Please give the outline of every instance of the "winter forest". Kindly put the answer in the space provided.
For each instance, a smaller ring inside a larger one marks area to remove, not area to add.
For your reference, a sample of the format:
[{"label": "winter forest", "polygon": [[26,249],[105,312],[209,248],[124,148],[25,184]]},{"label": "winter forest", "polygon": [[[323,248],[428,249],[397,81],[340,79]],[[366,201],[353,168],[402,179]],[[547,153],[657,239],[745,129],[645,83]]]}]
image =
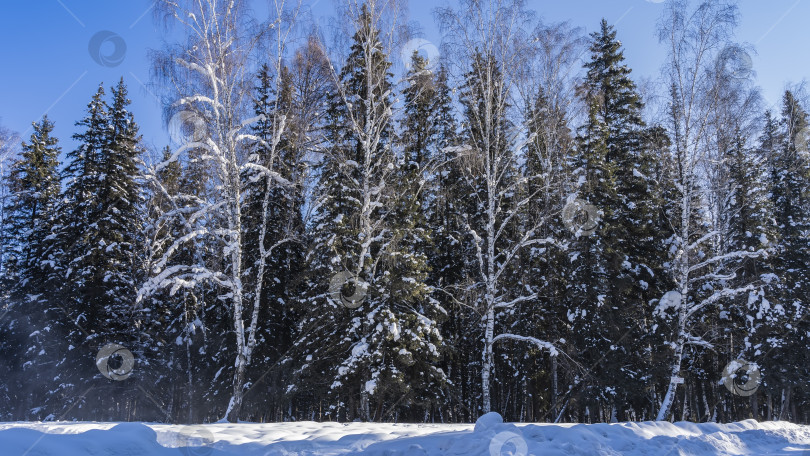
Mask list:
[{"label": "winter forest", "polygon": [[[247,0],[158,0],[152,19],[181,38],[151,52],[151,88],[161,96],[172,145],[146,147],[123,80],[99,84],[74,126],[77,149],[64,151],[47,116],[35,120],[30,137],[0,130],[0,421],[77,420],[183,423],[292,421],[469,422],[492,410],[510,421],[591,423],[646,420],[726,422],[751,418],[810,423],[810,98],[801,83],[787,87],[776,110],[763,103],[744,44],[733,38],[741,14],[733,1],[668,0],[662,7],[655,37],[668,52],[658,85],[639,84],[625,60],[621,26],[604,20],[585,33],[576,24],[544,22],[537,6],[523,0],[459,0],[433,10],[443,41],[434,45],[417,36],[402,0],[336,0],[337,26],[324,28],[308,21],[294,0],[273,0],[260,17]],[[392,61],[407,56],[406,72],[394,72]]]}]

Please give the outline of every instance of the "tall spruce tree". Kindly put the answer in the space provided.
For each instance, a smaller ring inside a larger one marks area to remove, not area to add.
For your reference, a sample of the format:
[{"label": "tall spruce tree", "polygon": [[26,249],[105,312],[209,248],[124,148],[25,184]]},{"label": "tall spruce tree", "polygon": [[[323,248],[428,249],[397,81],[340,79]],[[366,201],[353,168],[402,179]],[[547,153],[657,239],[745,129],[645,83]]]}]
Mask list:
[{"label": "tall spruce tree", "polygon": [[797,405],[791,403],[798,389],[810,379],[809,362],[806,347],[810,340],[810,277],[807,266],[810,261],[810,244],[807,240],[810,235],[810,154],[808,114],[789,90],[783,96],[782,116],[780,127],[779,143],[771,160],[771,193],[778,230],[779,238],[775,263],[779,280],[777,305],[785,316],[768,339],[773,348],[769,353],[766,361],[777,380],[772,382],[771,391],[782,398],[777,419],[788,419]]},{"label": "tall spruce tree", "polygon": [[448,82],[448,70],[444,63],[440,63],[434,76],[435,92],[431,108],[435,150],[433,171],[430,177],[429,194],[427,201],[428,222],[433,234],[433,245],[429,257],[430,272],[428,281],[434,290],[434,297],[448,314],[442,323],[441,332],[444,339],[441,365],[448,377],[447,399],[440,411],[445,419],[452,421],[469,421],[475,419],[474,409],[469,406],[477,400],[478,395],[474,376],[480,357],[474,348],[478,342],[469,333],[468,328],[476,326],[478,317],[472,309],[470,296],[466,287],[469,276],[469,258],[465,257],[464,240],[466,233],[463,224],[463,201],[466,196],[462,171],[457,122],[454,115],[452,90]]},{"label": "tall spruce tree", "polygon": [[136,259],[136,244],[143,242],[141,221],[142,193],[139,168],[141,151],[139,128],[128,108],[131,102],[128,98],[126,87],[122,77],[116,87],[112,89],[112,103],[110,107],[106,142],[100,161],[100,177],[99,210],[90,226],[97,226],[99,238],[97,248],[103,249],[98,255],[97,272],[95,285],[104,290],[103,304],[105,311],[104,331],[109,341],[131,339],[129,324],[131,308],[134,304],[139,264]]},{"label": "tall spruce tree", "polygon": [[[521,313],[520,318],[528,333],[544,335],[547,339],[557,341],[572,341],[570,321],[565,316],[568,309],[565,297],[569,269],[566,249],[570,235],[560,215],[571,187],[571,172],[569,160],[573,154],[573,136],[566,120],[566,112],[550,103],[546,91],[541,87],[526,114],[525,121],[528,138],[523,176],[526,180],[526,197],[531,199],[530,208],[524,216],[524,225],[529,226],[545,221],[541,237],[557,239],[556,243],[531,249],[522,257],[521,285],[533,289],[539,297]],[[558,357],[542,357],[542,353],[530,353],[525,356],[527,362],[520,370],[525,379],[525,403],[518,404],[525,410],[525,419],[544,417],[556,418],[560,408],[558,401],[561,394],[560,379],[562,372]]]},{"label": "tall spruce tree", "polygon": [[[88,402],[79,389],[90,384],[92,378],[100,375],[95,365],[95,354],[104,345],[94,341],[104,319],[104,287],[96,287],[103,278],[97,265],[102,263],[98,231],[96,215],[102,210],[99,198],[102,192],[102,156],[107,145],[109,128],[108,105],[104,99],[104,86],[100,85],[87,107],[87,114],[76,125],[84,130],[72,137],[79,142],[78,147],[66,155],[67,165],[63,172],[64,189],[60,197],[53,241],[49,247],[54,266],[49,275],[49,308],[53,314],[60,314],[54,329],[64,340],[60,352],[55,354],[54,372],[50,373],[56,386],[50,387],[45,409],[54,417],[59,415],[73,405],[78,413],[88,409],[81,406]],[[81,412],[73,416],[83,416]]]},{"label": "tall spruce tree", "polygon": [[23,142],[20,158],[12,164],[7,180],[11,196],[5,208],[7,219],[4,228],[4,241],[7,247],[7,264],[5,268],[6,279],[13,279],[12,295],[13,299],[21,299],[30,294],[38,294],[43,284],[42,264],[46,261],[45,255],[47,240],[54,222],[55,210],[60,190],[60,184],[58,172],[58,159],[61,149],[58,145],[58,139],[52,136],[54,125],[45,115],[40,122],[33,124],[34,131],[28,143]]},{"label": "tall spruce tree", "polygon": [[[398,195],[392,217],[392,238],[390,253],[389,300],[393,303],[402,298],[402,302],[396,303],[408,329],[418,332],[404,343],[397,356],[406,375],[416,383],[402,392],[408,395],[406,402],[441,413],[436,401],[446,402],[446,392],[443,388],[444,373],[435,367],[443,341],[439,335],[438,326],[447,316],[447,311],[433,295],[435,290],[429,286],[429,255],[433,248],[433,233],[426,214],[431,193],[429,172],[434,168],[438,155],[438,143],[445,125],[438,121],[443,112],[436,102],[442,87],[436,85],[436,75],[427,67],[431,63],[415,52],[411,57],[411,68],[407,75],[407,84],[404,90],[404,118],[402,124],[402,150],[394,177],[393,191]],[[429,344],[435,344],[436,350],[427,349]]]},{"label": "tall spruce tree", "polygon": [[[770,300],[770,285],[774,283],[774,269],[768,254],[756,257],[747,257],[717,264],[713,273],[714,280],[707,282],[706,289],[741,288],[753,284],[752,290],[719,303],[701,323],[707,327],[703,334],[711,334],[706,338],[719,349],[706,354],[704,363],[693,362],[697,368],[691,369],[704,388],[710,388],[712,365],[721,364],[737,359],[755,359],[761,352],[762,345],[759,336],[771,317]],[[769,195],[768,177],[762,158],[747,146],[745,135],[737,128],[729,134],[733,139],[724,152],[724,179],[728,190],[717,211],[726,226],[717,247],[720,254],[738,251],[759,252],[772,252],[776,239],[776,227]],[[734,405],[745,406],[745,400],[732,401],[727,411],[729,419],[738,419],[744,417],[757,417],[755,404],[752,415],[740,413]],[[683,415],[700,412],[700,407],[685,403]],[[703,414],[708,416],[708,409]]]},{"label": "tall spruce tree", "polygon": [[591,60],[585,64],[587,71],[584,85],[591,102],[591,111],[604,130],[589,129],[588,134],[601,134],[605,149],[604,162],[611,170],[602,177],[609,188],[601,189],[595,205],[602,213],[599,243],[603,244],[599,254],[604,272],[611,279],[597,297],[600,301],[590,317],[603,323],[595,328],[594,340],[603,340],[607,349],[622,356],[606,363],[597,378],[605,386],[599,394],[607,401],[613,418],[625,419],[623,412],[643,405],[643,401],[635,400],[636,392],[644,386],[644,378],[649,378],[648,364],[635,355],[641,354],[651,309],[648,304],[664,294],[659,279],[665,251],[663,242],[668,236],[666,232],[660,232],[657,217],[661,203],[660,196],[655,193],[655,159],[645,139],[645,126],[641,116],[642,103],[624,59],[621,43],[616,39],[616,30],[603,19],[599,31],[591,34]]},{"label": "tall spruce tree", "polygon": [[[437,390],[445,375],[435,364],[441,341],[437,326],[434,301],[428,299],[423,258],[411,251],[403,240],[414,234],[407,221],[397,217],[402,198],[413,198],[397,189],[399,171],[394,154],[390,67],[378,27],[379,3],[363,4],[356,21],[350,54],[338,77],[338,86],[332,95],[328,116],[327,139],[331,144],[317,171],[322,198],[313,221],[311,270],[316,282],[311,285],[311,299],[297,344],[305,363],[299,372],[300,383],[330,403],[329,415],[341,419],[381,420],[418,405]],[[349,274],[348,294],[361,293],[364,299],[348,306],[341,305],[343,291],[328,293],[331,283],[338,274]]]},{"label": "tall spruce tree", "polygon": [[616,402],[616,370],[621,368],[621,358],[626,360],[619,341],[625,326],[620,314],[613,309],[614,303],[609,300],[613,269],[610,255],[616,229],[604,221],[612,219],[614,207],[611,203],[616,197],[615,164],[607,160],[607,127],[599,115],[601,100],[599,96],[590,96],[589,101],[589,115],[587,123],[580,129],[578,136],[578,148],[574,164],[575,174],[581,184],[577,190],[577,197],[591,205],[589,217],[600,219],[595,232],[589,235],[580,235],[576,222],[570,226],[576,230],[568,250],[570,266],[566,299],[570,309],[567,316],[575,335],[574,344],[578,349],[578,363],[594,367],[586,378],[577,379],[580,418],[587,422],[597,421],[604,417],[605,409]]},{"label": "tall spruce tree", "polygon": [[40,122],[34,123],[30,142],[23,142],[20,157],[11,166],[6,182],[11,194],[5,209],[8,218],[2,228],[8,256],[2,279],[8,281],[10,294],[0,323],[4,329],[0,343],[8,381],[5,386],[13,389],[14,404],[8,404],[10,412],[13,406],[16,417],[39,419],[45,418],[34,410],[42,404],[53,361],[61,341],[57,331],[51,331],[53,319],[63,318],[62,313],[55,313],[48,305],[46,282],[48,258],[47,253],[48,239],[55,221],[60,187],[58,171],[58,158],[60,151],[57,138],[51,136],[54,125],[45,115]]},{"label": "tall spruce tree", "polygon": [[137,163],[140,152],[138,128],[129,112],[125,86],[122,81],[112,90],[113,100],[112,107],[103,100],[104,90],[101,85],[89,104],[87,116],[76,124],[85,130],[73,136],[80,143],[77,149],[68,153],[68,164],[64,172],[65,187],[58,213],[60,224],[55,227],[55,240],[50,248],[58,267],[51,279],[59,282],[55,305],[64,312],[67,329],[65,349],[56,366],[60,370],[55,380],[59,387],[53,389],[52,399],[56,408],[71,407],[64,395],[72,393],[78,402],[76,416],[83,416],[83,403],[106,404],[107,417],[126,417],[123,404],[134,400],[137,391],[114,381],[109,387],[121,396],[113,398],[108,394],[81,395],[75,388],[108,382],[98,371],[95,361],[97,351],[107,343],[120,343],[134,348],[135,336],[131,312],[135,296],[135,246],[140,232],[140,187],[137,181]]}]

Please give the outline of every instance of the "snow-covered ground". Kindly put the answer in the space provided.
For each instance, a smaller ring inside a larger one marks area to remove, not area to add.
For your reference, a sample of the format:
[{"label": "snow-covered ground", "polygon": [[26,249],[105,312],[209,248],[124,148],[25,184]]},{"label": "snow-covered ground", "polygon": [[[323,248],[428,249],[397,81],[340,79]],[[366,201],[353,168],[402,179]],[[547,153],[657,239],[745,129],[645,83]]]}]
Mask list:
[{"label": "snow-covered ground", "polygon": [[777,455],[810,456],[810,427],[781,422],[758,423],[752,420],[729,424],[704,424],[653,422],[585,425],[510,424],[501,422],[496,413],[483,416],[475,425],[332,423],[307,422],[260,424],[247,423],[186,426],[141,423],[45,422],[0,423],[0,455],[11,456],[133,456],[146,455],[169,456],[251,456],[372,454],[377,455],[468,455],[472,456],[529,455],[541,456],[564,455],[650,455],[659,456],[704,455]]}]

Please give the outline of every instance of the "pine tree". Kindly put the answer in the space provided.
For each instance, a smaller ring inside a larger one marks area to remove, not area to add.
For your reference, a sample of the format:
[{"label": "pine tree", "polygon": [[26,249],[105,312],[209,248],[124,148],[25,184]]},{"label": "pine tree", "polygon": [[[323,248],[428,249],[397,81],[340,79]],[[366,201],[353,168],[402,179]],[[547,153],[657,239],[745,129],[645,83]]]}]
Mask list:
[{"label": "pine tree", "polygon": [[[578,136],[578,150],[574,164],[575,174],[581,184],[576,197],[592,205],[587,216],[600,221],[592,235],[580,235],[577,231],[569,247],[568,289],[565,296],[569,306],[568,320],[572,322],[572,330],[575,335],[574,344],[579,350],[578,363],[595,367],[587,378],[583,378],[581,406],[587,407],[579,411],[590,421],[601,418],[599,406],[616,403],[616,374],[612,369],[620,369],[623,361],[614,357],[627,359],[624,353],[617,354],[619,341],[626,327],[609,296],[614,272],[609,254],[615,238],[615,228],[603,221],[612,220],[614,207],[611,203],[616,199],[615,164],[607,160],[607,127],[599,115],[601,102],[599,96],[592,96],[589,100],[589,120],[580,130]],[[610,357],[602,362],[596,362],[604,356]]]},{"label": "pine tree", "polygon": [[806,267],[810,260],[810,245],[807,240],[810,235],[810,158],[808,139],[808,115],[790,91],[784,94],[778,146],[770,162],[771,176],[771,192],[779,240],[776,247],[777,257],[775,264],[779,280],[778,295],[775,305],[779,313],[784,312],[784,318],[768,339],[773,348],[768,355],[767,363],[774,372],[774,380],[771,385],[771,391],[775,393],[780,390],[782,400],[778,419],[788,419],[795,390],[810,378],[806,348],[810,335],[810,324],[808,320],[810,296],[810,276]]},{"label": "pine tree", "polygon": [[139,167],[141,150],[138,126],[127,106],[132,102],[127,98],[127,91],[122,77],[117,86],[112,89],[112,103],[110,107],[106,142],[100,162],[100,192],[98,196],[100,209],[90,224],[98,227],[99,240],[98,247],[103,249],[103,254],[98,255],[99,263],[95,264],[99,271],[97,277],[102,279],[94,284],[104,290],[105,326],[106,337],[111,341],[129,338],[129,310],[133,307],[136,293],[137,264],[135,256],[137,244],[143,242],[140,210],[142,199]]},{"label": "pine tree", "polygon": [[[311,276],[319,281],[311,284],[311,301],[296,345],[306,363],[298,371],[299,380],[319,399],[327,398],[330,404],[329,416],[347,419],[381,420],[429,394],[424,391],[441,382],[444,374],[432,364],[437,358],[441,339],[434,319],[433,302],[427,298],[424,258],[405,244],[417,232],[396,214],[412,205],[405,202],[398,186],[402,179],[394,157],[390,68],[376,23],[378,12],[373,4],[364,4],[358,16],[350,53],[339,75],[339,84],[329,103],[327,136],[330,146],[317,170],[322,198],[313,219]],[[330,283],[339,274],[348,274],[347,293],[364,295],[363,301],[345,307],[334,294],[327,293]]]},{"label": "pine tree", "polygon": [[431,177],[430,190],[431,197],[428,201],[428,215],[429,225],[434,234],[433,248],[429,260],[430,269],[429,282],[434,289],[434,297],[448,313],[440,328],[444,343],[442,366],[448,377],[449,389],[447,403],[442,411],[450,421],[469,421],[475,419],[476,415],[469,405],[475,402],[480,395],[473,379],[481,359],[477,352],[478,341],[471,337],[468,328],[476,326],[478,317],[472,309],[472,301],[467,289],[470,260],[465,249],[466,230],[463,225],[464,203],[467,194],[461,167],[462,153],[457,132],[457,124],[453,110],[452,90],[448,84],[448,72],[445,64],[441,63],[435,76],[435,101],[431,111],[435,117],[433,124],[436,134],[436,169]]},{"label": "pine tree", "polygon": [[11,167],[7,181],[12,196],[5,209],[8,218],[4,230],[4,241],[8,247],[7,253],[6,278],[13,278],[14,285],[12,295],[16,299],[21,299],[30,294],[36,294],[43,284],[41,264],[45,262],[46,239],[50,234],[54,222],[55,210],[60,190],[58,171],[58,157],[61,152],[57,138],[51,136],[54,126],[46,116],[39,122],[33,124],[34,132],[30,138],[30,143],[23,143],[21,156]]},{"label": "pine tree", "polygon": [[603,328],[610,333],[595,338],[609,340],[614,352],[623,354],[624,361],[608,362],[604,366],[612,366],[598,378],[607,385],[616,385],[610,394],[615,397],[608,400],[611,408],[616,407],[620,419],[625,419],[621,412],[626,408],[642,406],[641,402],[630,404],[635,393],[644,386],[644,378],[648,377],[644,361],[632,355],[642,353],[644,335],[650,333],[644,322],[650,317],[650,302],[661,297],[666,290],[661,288],[660,279],[664,253],[664,241],[669,235],[658,230],[657,217],[662,203],[655,191],[654,173],[657,162],[645,141],[645,125],[641,117],[642,102],[630,75],[631,71],[624,62],[624,56],[614,28],[603,19],[599,31],[591,35],[591,60],[585,64],[587,75],[584,84],[598,120],[604,127],[605,162],[612,170],[610,174],[613,181],[598,198],[599,204],[594,205],[603,212],[600,235],[603,246],[599,255],[610,280],[592,317],[606,324]]},{"label": "pine tree", "polygon": [[49,306],[48,292],[46,288],[48,239],[55,221],[60,185],[58,173],[58,158],[60,151],[57,138],[50,136],[55,125],[45,116],[40,122],[32,124],[34,130],[29,143],[23,142],[20,158],[12,164],[7,180],[11,196],[5,209],[8,218],[3,228],[3,241],[7,247],[8,257],[3,279],[9,281],[10,296],[3,310],[4,317],[1,322],[6,328],[0,345],[6,364],[8,387],[14,387],[14,406],[18,417],[45,418],[32,410],[42,404],[52,369],[52,364],[60,343],[53,319],[64,318],[61,314],[55,314]]},{"label": "pine tree", "polygon": [[[97,401],[100,405],[112,400],[119,404],[133,400],[137,392],[116,382],[110,387],[122,395],[114,399],[98,395],[88,399],[71,390],[97,382],[110,382],[101,376],[95,364],[95,357],[100,347],[113,342],[132,347],[136,341],[132,325],[131,309],[134,304],[136,268],[134,254],[140,231],[140,188],[137,182],[137,162],[140,152],[138,128],[127,108],[126,90],[122,80],[113,91],[113,103],[110,107],[103,98],[104,90],[101,85],[89,105],[87,116],[76,124],[85,130],[73,136],[80,143],[77,149],[66,154],[69,161],[64,173],[65,187],[58,210],[59,224],[54,228],[55,240],[50,248],[57,266],[50,279],[59,286],[55,306],[65,312],[67,349],[56,366],[60,371],[56,378],[59,388],[55,388],[53,399],[59,407],[69,407],[59,395],[71,392],[82,401]],[[111,404],[107,416],[121,416],[122,410]]]},{"label": "pine tree", "polygon": [[[735,140],[727,155],[731,193],[729,199],[729,231],[726,237],[727,249],[731,251],[740,250],[756,251],[770,249],[777,239],[776,225],[773,215],[773,208],[769,196],[768,176],[766,172],[764,160],[753,151],[747,148],[742,133],[738,130],[735,135]],[[737,286],[754,282],[758,284],[758,290],[749,296],[742,296],[734,300],[739,304],[731,306],[745,308],[759,303],[764,297],[765,286],[772,280],[773,270],[770,259],[766,257],[746,258],[734,264],[733,281],[737,281]],[[737,328],[751,322],[738,322]]]},{"label": "pine tree", "polygon": [[[531,201],[523,223],[528,227],[546,220],[540,237],[556,239],[560,242],[530,249],[523,258],[521,285],[533,289],[539,298],[518,316],[528,334],[543,334],[547,339],[557,341],[572,341],[570,321],[564,317],[568,309],[565,297],[569,269],[566,250],[570,233],[559,215],[562,211],[571,187],[571,172],[569,160],[574,152],[573,135],[567,123],[565,111],[551,104],[545,90],[541,87],[525,116],[525,121],[528,138],[525,164],[522,171],[527,183],[525,193]],[[531,420],[544,410],[548,412],[545,416],[555,418],[559,412],[560,378],[563,370],[558,362],[558,357],[542,358],[540,353],[527,353],[520,374],[525,378],[526,419]]]},{"label": "pine tree", "polygon": [[75,125],[85,130],[73,136],[80,143],[76,149],[67,153],[67,164],[62,176],[64,187],[57,210],[57,222],[49,252],[54,265],[48,276],[50,297],[48,313],[60,316],[50,321],[59,322],[55,331],[65,339],[60,353],[53,354],[55,361],[54,372],[50,373],[56,386],[48,389],[47,409],[55,417],[72,405],[73,400],[84,401],[79,388],[88,384],[93,377],[100,376],[95,365],[95,355],[103,344],[94,343],[95,334],[104,320],[104,288],[95,288],[101,278],[96,265],[101,264],[98,228],[93,222],[101,208],[99,197],[101,193],[102,159],[107,143],[109,127],[108,106],[104,99],[104,90],[101,84],[88,106],[86,116]]},{"label": "pine tree", "polygon": [[438,401],[445,402],[443,386],[444,372],[436,367],[443,341],[438,329],[440,323],[446,316],[446,311],[432,295],[434,291],[428,284],[429,264],[428,254],[433,248],[433,234],[426,217],[429,194],[428,180],[437,152],[437,141],[443,125],[436,121],[440,111],[436,110],[437,88],[434,75],[428,68],[429,62],[415,52],[411,59],[411,69],[407,76],[407,85],[404,90],[404,109],[402,153],[393,178],[393,190],[398,197],[393,200],[395,205],[390,221],[392,237],[388,252],[390,270],[386,278],[389,295],[386,299],[403,324],[405,337],[390,349],[397,354],[399,369],[404,371],[403,377],[413,382],[410,386],[398,385],[389,394],[403,396],[402,405],[429,408]]},{"label": "pine tree", "polygon": [[[717,263],[713,272],[713,279],[706,282],[704,289],[742,288],[753,285],[749,293],[742,293],[718,304],[699,324],[706,329],[701,332],[710,335],[706,339],[718,347],[719,354],[709,353],[692,361],[694,367],[690,367],[696,378],[708,384],[713,380],[708,374],[714,364],[723,364],[738,359],[757,359],[759,326],[771,319],[769,285],[774,282],[774,270],[770,258],[765,255]],[[776,235],[776,226],[769,197],[768,182],[763,159],[746,146],[746,138],[738,127],[729,134],[732,140],[723,152],[723,178],[717,180],[726,183],[727,195],[718,203],[719,225],[724,229],[719,241],[715,247],[720,255],[736,251],[761,252],[772,251]],[[728,411],[732,420],[751,416],[735,413],[734,404],[743,401],[732,401]],[[705,357],[705,364],[698,362]]]}]

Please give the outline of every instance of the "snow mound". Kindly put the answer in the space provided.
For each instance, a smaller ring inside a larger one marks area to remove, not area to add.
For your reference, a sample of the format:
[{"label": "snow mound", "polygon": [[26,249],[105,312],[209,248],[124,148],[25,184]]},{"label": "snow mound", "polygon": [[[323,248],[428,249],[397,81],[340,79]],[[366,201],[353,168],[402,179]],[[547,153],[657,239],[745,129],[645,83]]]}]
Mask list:
[{"label": "snow mound", "polygon": [[475,433],[483,432],[494,429],[497,426],[503,423],[503,419],[501,415],[496,412],[489,412],[479,417],[475,424],[474,431]]},{"label": "snow mound", "polygon": [[0,454],[12,456],[101,456],[260,456],[347,455],[412,456],[452,455],[488,456],[570,456],[583,455],[662,456],[707,455],[775,455],[810,456],[810,427],[781,422],[758,422],[751,420],[730,424],[653,422],[602,424],[505,424],[496,412],[481,417],[475,424],[399,424],[310,422],[257,424],[251,423],[222,423],[190,426],[144,423],[33,422],[0,423]]}]

